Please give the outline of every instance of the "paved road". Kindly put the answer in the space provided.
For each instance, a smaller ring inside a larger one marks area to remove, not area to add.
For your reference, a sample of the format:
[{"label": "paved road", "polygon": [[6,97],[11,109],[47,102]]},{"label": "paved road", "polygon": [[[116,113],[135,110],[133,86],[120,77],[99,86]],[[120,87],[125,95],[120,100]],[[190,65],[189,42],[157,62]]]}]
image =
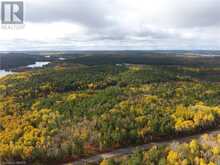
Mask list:
[{"label": "paved road", "polygon": [[[67,164],[79,165],[83,165],[93,163],[99,163],[101,160],[106,159],[112,158],[124,155],[128,155],[132,153],[136,150],[145,150],[150,148],[151,146],[156,145],[166,145],[173,142],[186,142],[191,140],[195,138],[198,138],[204,134],[204,133],[200,134],[199,134],[182,138],[178,138],[167,141],[162,142],[150,143],[137,146],[133,147],[129,147],[120,149],[117,149],[113,151],[108,153],[100,154],[84,159],[83,159],[69,163]],[[220,130],[216,130],[218,131],[214,131],[206,132],[210,135],[213,135],[220,134]]]}]

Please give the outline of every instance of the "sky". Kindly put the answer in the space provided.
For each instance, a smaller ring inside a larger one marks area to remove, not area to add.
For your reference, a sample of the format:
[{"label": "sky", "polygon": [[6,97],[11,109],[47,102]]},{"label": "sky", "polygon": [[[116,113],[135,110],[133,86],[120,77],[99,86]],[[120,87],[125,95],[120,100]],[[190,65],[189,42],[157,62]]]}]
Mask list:
[{"label": "sky", "polygon": [[5,29],[0,26],[0,51],[33,50],[164,50],[179,49],[192,50],[197,49],[216,50],[220,50],[220,4],[219,0],[131,0],[24,0],[24,26],[20,28]]}]

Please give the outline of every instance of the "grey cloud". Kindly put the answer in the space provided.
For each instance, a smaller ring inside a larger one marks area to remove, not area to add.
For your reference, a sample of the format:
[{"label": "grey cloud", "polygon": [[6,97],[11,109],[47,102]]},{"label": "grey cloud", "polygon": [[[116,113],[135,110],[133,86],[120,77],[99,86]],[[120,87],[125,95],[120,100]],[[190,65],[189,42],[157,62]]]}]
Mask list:
[{"label": "grey cloud", "polygon": [[[92,28],[97,28],[115,25],[117,23],[110,19],[111,15],[116,18],[123,8],[116,6],[115,0],[69,0],[55,1],[49,0],[44,3],[34,3],[30,1],[26,5],[26,17],[27,21],[34,22],[47,22],[66,21],[78,23]],[[165,24],[171,24],[171,26],[190,27],[205,26],[209,26],[220,25],[219,17],[220,13],[220,5],[219,0],[198,0],[182,1],[176,0],[178,1],[173,1],[173,5],[169,6],[168,7],[169,3],[165,6],[167,13],[163,13],[157,17],[151,19],[159,20]],[[121,18],[122,20],[125,18]]]},{"label": "grey cloud", "polygon": [[26,15],[26,20],[30,22],[46,22],[46,23],[63,21],[72,22],[76,23],[95,28],[102,27],[109,25],[112,22],[107,18],[109,10],[110,2],[109,0],[88,0],[64,0],[59,2],[53,1],[49,1],[46,3],[39,3],[33,4],[30,2],[26,4],[26,10],[25,17]]},{"label": "grey cloud", "polygon": [[220,25],[220,5],[219,0],[193,0],[189,1],[184,1],[177,3],[174,6],[173,10],[171,13],[174,21],[173,24],[182,27],[199,27],[216,26]]},{"label": "grey cloud", "polygon": [[[71,34],[68,32],[63,31],[64,36],[59,38],[55,36],[54,43],[53,41],[41,40],[37,41],[31,38],[22,40],[15,40],[7,43],[2,41],[0,43],[3,43],[0,48],[10,44],[10,48],[40,49],[102,49],[156,49],[165,48],[170,49],[211,48],[220,48],[220,43],[213,39],[212,37],[218,34],[219,30],[214,31],[209,27],[214,26],[217,30],[220,25],[219,17],[220,13],[220,5],[219,0],[192,0],[188,1],[172,0],[165,0],[168,2],[173,2],[172,6],[168,3],[164,12],[160,13],[153,18],[150,18],[139,12],[140,22],[135,20],[129,19],[129,16],[132,16],[132,12],[126,11],[125,17],[128,15],[128,21],[124,21],[126,18],[120,17],[124,14],[119,15],[123,9],[116,5],[116,0],[37,0],[40,2],[33,2],[30,0],[25,5],[25,22],[43,23],[47,24],[53,22],[69,22],[74,24],[78,24],[86,28],[85,32],[79,35]],[[184,38],[184,32],[193,33],[193,37]],[[169,32],[169,28],[174,29],[174,32]],[[147,28],[148,24],[155,28]]]}]

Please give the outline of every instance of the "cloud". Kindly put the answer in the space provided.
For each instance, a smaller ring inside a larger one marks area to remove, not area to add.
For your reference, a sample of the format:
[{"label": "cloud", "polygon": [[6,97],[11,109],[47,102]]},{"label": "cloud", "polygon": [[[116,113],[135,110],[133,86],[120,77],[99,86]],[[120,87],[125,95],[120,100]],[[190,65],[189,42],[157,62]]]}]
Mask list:
[{"label": "cloud", "polygon": [[26,8],[26,20],[29,22],[47,22],[47,23],[63,21],[68,22],[72,22],[86,26],[97,28],[98,27],[103,27],[108,25],[112,22],[107,18],[108,14],[111,4],[110,6],[111,2],[110,0],[95,0],[91,1],[87,0],[49,0],[45,1],[41,0],[42,1],[29,0],[31,1],[27,1]]},{"label": "cloud", "polygon": [[25,28],[20,30],[6,30],[0,29],[0,50],[45,49],[66,49],[70,50],[83,49],[81,50],[90,49],[156,49],[220,49],[220,35],[220,23],[219,19],[220,11],[220,5],[219,0],[193,0],[189,1],[171,0],[105,0],[25,0]]},{"label": "cloud", "polygon": [[175,15],[173,20],[178,26],[187,27],[204,27],[215,26],[219,26],[220,24],[219,18],[220,12],[219,7],[220,9],[220,4],[218,0],[194,0],[190,1],[181,1],[175,4],[173,7],[171,14]]}]

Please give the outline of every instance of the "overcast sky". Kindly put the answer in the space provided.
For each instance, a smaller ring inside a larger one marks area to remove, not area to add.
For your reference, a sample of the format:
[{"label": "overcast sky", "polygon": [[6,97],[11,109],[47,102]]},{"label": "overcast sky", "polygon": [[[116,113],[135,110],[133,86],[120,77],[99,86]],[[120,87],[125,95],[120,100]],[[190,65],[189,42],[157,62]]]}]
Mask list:
[{"label": "overcast sky", "polygon": [[7,30],[0,28],[0,51],[27,50],[123,50],[128,49],[132,50],[170,49],[220,49],[220,0],[131,0],[24,0],[25,10],[25,27],[22,29],[11,29]]}]

